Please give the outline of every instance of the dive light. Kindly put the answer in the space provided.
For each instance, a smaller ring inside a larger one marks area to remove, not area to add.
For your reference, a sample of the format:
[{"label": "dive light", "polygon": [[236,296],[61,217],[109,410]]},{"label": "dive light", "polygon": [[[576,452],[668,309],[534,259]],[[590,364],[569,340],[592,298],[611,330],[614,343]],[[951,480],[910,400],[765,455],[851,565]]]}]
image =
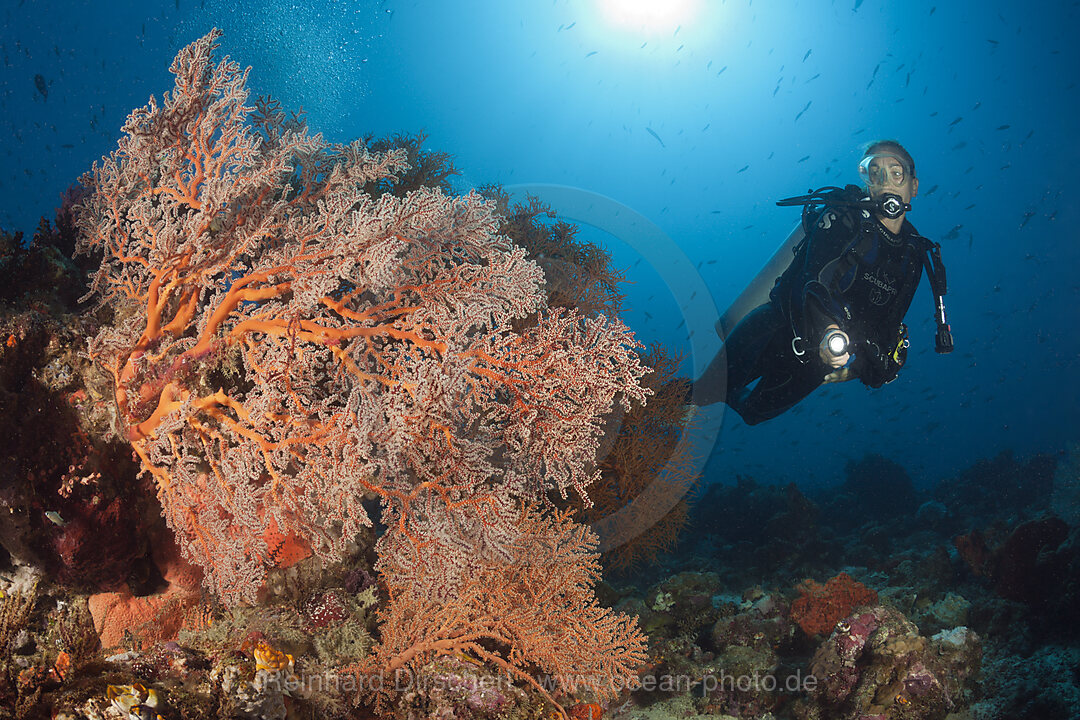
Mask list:
[{"label": "dive light", "polygon": [[841,330],[835,329],[826,334],[825,339],[825,345],[829,353],[835,357],[840,357],[848,352],[849,344],[849,337]]}]

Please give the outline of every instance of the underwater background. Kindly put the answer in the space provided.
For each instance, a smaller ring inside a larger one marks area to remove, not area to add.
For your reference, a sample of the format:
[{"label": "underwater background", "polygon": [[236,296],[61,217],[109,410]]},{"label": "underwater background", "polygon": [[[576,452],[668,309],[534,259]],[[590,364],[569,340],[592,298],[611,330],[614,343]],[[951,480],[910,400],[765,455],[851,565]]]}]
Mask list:
[{"label": "underwater background", "polygon": [[[717,347],[708,314],[727,307],[798,223],[798,209],[776,207],[773,201],[823,186],[855,182],[862,142],[896,137],[914,154],[922,187],[909,218],[925,237],[941,242],[949,280],[947,307],[957,346],[952,355],[933,354],[932,298],[923,281],[909,312],[912,354],[899,380],[876,392],[852,384],[818,391],[793,411],[751,430],[715,405],[704,417],[723,425],[710,466],[709,481],[750,474],[767,482],[833,483],[845,463],[871,450],[899,461],[924,486],[1002,449],[1055,452],[1077,439],[1080,387],[1074,377],[1080,346],[1077,322],[1077,142],[1078,6],[1072,2],[672,2],[226,2],[215,0],[110,4],[23,0],[4,4],[0,97],[4,138],[0,227],[30,231],[59,204],[60,193],[112,148],[127,112],[169,88],[168,66],[177,49],[215,26],[223,30],[222,50],[250,71],[251,90],[305,111],[311,128],[335,141],[394,132],[426,132],[426,148],[451,153],[461,173],[454,186],[554,184],[600,194],[648,219],[675,249],[637,264],[649,239],[588,234],[615,253],[615,265],[626,269],[627,322],[643,342],[660,342],[684,355],[684,372],[699,374]],[[691,300],[684,283],[708,291]]]},{"label": "underwater background", "polygon": [[[856,166],[867,142],[896,138],[914,155],[921,188],[907,219],[941,247],[948,274],[947,310],[957,349],[935,354],[931,292],[924,279],[907,316],[912,348],[899,379],[875,391],[853,382],[823,387],[781,417],[750,428],[720,404],[701,409],[695,419],[693,463],[702,476],[679,547],[641,570],[609,573],[600,601],[641,618],[656,673],[680,656],[697,672],[721,650],[775,641],[781,656],[808,659],[832,622],[797,635],[790,599],[871,592],[893,604],[860,621],[899,637],[921,632],[966,681],[977,663],[968,636],[938,636],[969,625],[982,636],[983,676],[964,696],[983,705],[954,719],[1080,717],[1080,631],[1072,614],[1080,594],[1080,312],[1077,112],[1080,108],[1080,3],[724,0],[485,2],[171,0],[164,3],[11,0],[2,7],[0,229],[32,236],[41,218],[53,219],[67,188],[116,146],[127,114],[173,88],[169,65],[179,51],[216,27],[223,31],[218,52],[247,68],[251,96],[270,95],[331,142],[423,132],[425,150],[450,154],[459,173],[449,181],[458,194],[497,182],[519,199],[535,194],[581,228],[579,237],[606,248],[625,277],[623,319],[643,344],[659,343],[680,357],[679,375],[698,377],[719,347],[713,321],[755,277],[799,220],[799,210],[774,203],[818,187],[858,182]],[[768,703],[751,693],[707,706],[739,717],[770,717]],[[946,717],[943,702],[919,714],[898,704],[880,717]],[[325,586],[311,592],[319,613],[337,613]],[[340,587],[375,587],[370,565]],[[730,608],[740,608],[730,626],[720,627]],[[648,703],[626,700],[624,714]]]}]

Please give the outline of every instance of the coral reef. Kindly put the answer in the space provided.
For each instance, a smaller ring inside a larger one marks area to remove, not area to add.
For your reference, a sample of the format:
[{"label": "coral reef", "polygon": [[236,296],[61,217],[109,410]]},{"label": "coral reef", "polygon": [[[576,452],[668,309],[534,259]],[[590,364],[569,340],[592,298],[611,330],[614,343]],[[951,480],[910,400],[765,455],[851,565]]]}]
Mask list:
[{"label": "coral reef", "polygon": [[[684,403],[688,380],[676,375],[680,360],[658,345],[643,353],[643,363],[654,371],[640,381],[651,394],[648,404],[636,405],[612,423],[600,451],[600,475],[589,487],[589,503],[575,502],[581,521],[595,523],[627,507],[647,493],[657,496],[678,498],[668,512],[653,512],[647,501],[645,511],[622,521],[623,526],[634,528],[624,533],[628,539],[605,552],[604,570],[616,576],[655,559],[658,553],[673,550],[679,533],[684,527],[700,475],[694,471],[687,434],[690,429]],[[588,315],[600,314],[612,317],[619,315],[623,300],[618,288],[625,278],[612,269],[610,256],[602,247],[578,239],[576,226],[554,219],[555,213],[533,196],[525,202],[511,203],[509,195],[499,186],[486,186],[480,192],[492,199],[504,220],[499,229],[527,251],[527,256],[542,268],[548,307],[573,308]]]},{"label": "coral reef", "polygon": [[1050,503],[1051,508],[1056,515],[1064,520],[1073,527],[1080,526],[1080,443],[1073,443],[1068,448],[1063,459],[1057,464],[1054,475]]},{"label": "coral reef", "polygon": [[797,586],[800,595],[791,605],[791,617],[808,636],[832,632],[838,621],[847,616],[856,608],[866,605],[874,605],[877,601],[877,593],[851,578],[847,573],[841,573],[826,581],[824,585],[810,579],[805,580]]},{"label": "coral reef", "polygon": [[[247,106],[246,73],[227,58],[215,62],[216,30],[180,51],[173,65],[176,89],[130,114],[118,151],[98,163],[66,203],[55,230],[45,223],[28,249],[6,234],[3,273],[71,274],[66,291],[79,290],[87,271],[97,305],[76,315],[67,296],[44,291],[40,302],[9,284],[21,306],[0,316],[6,338],[0,358],[0,402],[33,410],[10,463],[27,482],[4,488],[4,561],[16,576],[36,565],[74,592],[85,591],[82,631],[118,653],[88,651],[96,682],[65,686],[74,651],[5,666],[0,692],[26,711],[138,712],[141,706],[166,715],[284,717],[299,709],[331,718],[373,695],[339,686],[324,692],[278,690],[279,682],[356,678],[349,664],[377,673],[407,668],[420,677],[464,653],[476,678],[513,677],[508,692],[531,716],[565,701],[576,717],[593,711],[575,697],[605,698],[644,661],[644,638],[633,619],[600,606],[593,591],[600,569],[594,534],[548,500],[548,491],[590,504],[586,488],[600,476],[598,454],[614,413],[641,407],[651,393],[641,349],[618,319],[600,314],[589,297],[549,305],[543,271],[503,233],[496,204],[474,193],[453,197],[449,156],[421,149],[423,136],[338,145],[309,134],[302,115],[287,116],[272,99]],[[41,625],[53,600],[38,593],[8,614]],[[459,645],[410,634],[441,627],[461,629]],[[37,652],[45,639],[31,630],[3,647]],[[587,271],[614,279],[600,253]],[[409,701],[376,693],[386,708],[405,709]],[[536,671],[548,672],[554,683],[540,685]],[[66,258],[77,247],[81,265]]]},{"label": "coral reef", "polygon": [[[341,556],[346,542],[370,521],[361,501],[367,493],[377,495],[392,531],[436,548],[503,546],[513,537],[517,500],[539,502],[546,486],[585,493],[606,413],[647,397],[638,380],[645,373],[626,329],[620,323],[567,310],[543,311],[539,269],[495,232],[494,208],[475,195],[453,198],[433,189],[372,197],[363,188],[375,181],[391,183],[405,167],[405,152],[372,153],[360,144],[329,145],[267,103],[249,118],[244,73],[228,59],[212,63],[216,32],[183,49],[172,66],[177,90],[130,115],[120,147],[85,179],[92,191],[77,214],[82,248],[104,253],[91,287],[122,321],[102,330],[92,342],[92,355],[112,373],[123,432],[157,486],[162,507],[186,557],[204,568],[207,587],[228,603],[254,599],[268,566],[281,566],[281,550],[306,545],[326,562]],[[467,572],[466,552],[440,564],[444,572]],[[534,324],[515,333],[510,322],[538,313]]]},{"label": "coral reef", "polygon": [[971,525],[976,518],[998,515],[1002,509],[1021,512],[1033,506],[1045,505],[1052,493],[1057,459],[1051,456],[1037,455],[1024,461],[1017,460],[1010,451],[1004,450],[995,457],[979,461],[955,477],[943,480],[933,489],[933,497],[947,507],[959,530]]},{"label": "coral reef", "polygon": [[599,563],[594,549],[597,538],[586,528],[571,521],[567,512],[544,515],[533,513],[524,517],[518,537],[507,558],[494,558],[475,570],[450,597],[433,595],[428,578],[418,575],[416,566],[382,564],[392,601],[387,611],[380,613],[381,641],[370,663],[359,666],[360,685],[366,676],[393,677],[404,671],[414,678],[438,655],[464,656],[528,684],[555,703],[554,699],[532,674],[534,668],[554,679],[557,689],[572,695],[585,690],[602,700],[610,697],[633,676],[636,669],[646,658],[644,638],[637,629],[637,620],[598,605],[591,588],[599,576]]},{"label": "coral reef", "polygon": [[636,567],[655,560],[660,553],[674,551],[680,533],[685,527],[696,489],[701,479],[694,467],[689,438],[692,429],[684,415],[683,404],[688,380],[676,376],[677,361],[656,345],[643,356],[643,362],[654,370],[641,383],[652,392],[648,404],[634,407],[622,417],[618,433],[603,450],[599,478],[588,488],[592,506],[582,509],[581,519],[586,522],[599,521],[623,509],[646,493],[678,499],[666,513],[650,512],[650,507],[633,519],[622,521],[626,529],[636,522],[628,540],[604,553],[604,568],[613,575],[623,576]]},{"label": "coral reef", "polygon": [[915,512],[919,504],[913,482],[904,468],[896,462],[877,454],[872,453],[855,462],[849,462],[845,470],[845,480],[838,489],[834,501],[841,506],[854,506],[862,516],[875,519],[890,518],[900,515],[909,515]]},{"label": "coral reef", "polygon": [[842,620],[814,654],[810,667],[817,682],[806,699],[795,706],[795,716],[801,720],[860,720],[870,718],[898,718],[943,719],[970,691],[981,657],[980,639],[967,628],[957,628],[929,639],[920,635],[917,627],[894,609],[879,606],[860,611]]}]

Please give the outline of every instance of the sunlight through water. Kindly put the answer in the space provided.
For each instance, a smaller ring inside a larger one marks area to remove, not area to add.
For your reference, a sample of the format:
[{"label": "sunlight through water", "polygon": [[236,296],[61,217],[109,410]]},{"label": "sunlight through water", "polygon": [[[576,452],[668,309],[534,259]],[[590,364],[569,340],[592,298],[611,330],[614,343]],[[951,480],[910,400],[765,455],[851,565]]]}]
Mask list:
[{"label": "sunlight through water", "polygon": [[694,20],[700,4],[700,0],[600,0],[599,4],[601,12],[606,21],[616,28],[647,33],[666,33]]}]

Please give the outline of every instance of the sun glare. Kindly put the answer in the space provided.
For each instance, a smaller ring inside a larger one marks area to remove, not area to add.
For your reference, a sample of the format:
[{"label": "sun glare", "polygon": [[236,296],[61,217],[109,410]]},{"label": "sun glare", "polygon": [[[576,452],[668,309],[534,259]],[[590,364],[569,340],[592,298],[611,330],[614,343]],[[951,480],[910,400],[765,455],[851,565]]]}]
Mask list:
[{"label": "sun glare", "polygon": [[700,3],[699,0],[599,0],[599,5],[605,19],[614,26],[628,30],[655,32],[669,32],[692,20]]}]

